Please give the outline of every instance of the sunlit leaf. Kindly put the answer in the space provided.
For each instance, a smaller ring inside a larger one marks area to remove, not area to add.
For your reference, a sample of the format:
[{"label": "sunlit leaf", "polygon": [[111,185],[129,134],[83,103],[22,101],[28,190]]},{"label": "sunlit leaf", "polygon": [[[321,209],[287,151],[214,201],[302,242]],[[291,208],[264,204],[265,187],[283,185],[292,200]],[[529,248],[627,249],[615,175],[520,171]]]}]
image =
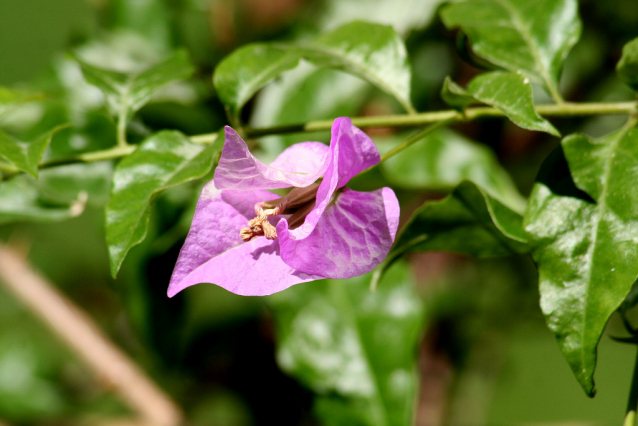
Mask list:
[{"label": "sunlit leaf", "polygon": [[537,1],[517,0],[474,0],[450,4],[441,11],[442,20],[448,28],[459,28],[468,35],[472,48],[475,53],[496,65],[513,72],[521,72],[533,80],[543,85],[554,98],[559,98],[558,89],[558,80],[564,59],[580,37],[581,27],[576,0],[541,0]]},{"label": "sunlit leaf", "polygon": [[[470,180],[486,190],[489,194],[515,210],[522,212],[526,203],[516,188],[508,174],[499,164],[492,150],[485,146],[474,142],[448,129],[442,129],[427,136],[420,141],[382,163],[381,169],[386,179],[394,185],[408,189],[450,190],[464,180]],[[375,142],[382,152],[405,139],[406,134],[389,139],[375,138]]]},{"label": "sunlit leaf", "polygon": [[243,106],[258,90],[285,71],[294,68],[299,63],[299,55],[295,52],[272,44],[256,43],[241,47],[228,56],[217,66],[213,78],[215,88],[220,99],[232,116],[236,120]]},{"label": "sunlit leaf", "polygon": [[301,381],[318,395],[315,401],[315,411],[325,424],[332,425],[344,424],[398,426],[412,423],[417,384],[415,370],[415,352],[423,320],[423,306],[411,287],[409,272],[404,264],[391,269],[377,292],[370,292],[368,287],[369,275],[346,280],[328,280],[302,284],[268,298],[275,312],[278,328],[277,360],[281,368]]},{"label": "sunlit leaf", "polygon": [[404,42],[391,26],[355,21],[320,36],[300,50],[305,58],[317,66],[335,68],[354,74],[366,80],[392,96],[409,112],[414,112],[410,97],[410,88],[411,72]]},{"label": "sunlit leaf", "polygon": [[109,249],[112,275],[116,275],[128,251],[145,238],[148,226],[150,203],[154,195],[160,191],[203,176],[211,169],[215,155],[222,149],[218,144],[204,145],[192,143],[185,135],[175,131],[162,131],[148,138],[130,155],[122,160],[115,169],[110,200],[106,207],[106,238]]},{"label": "sunlit leaf", "polygon": [[583,135],[570,135],[563,140],[564,158],[561,149],[547,160],[534,188],[525,217],[526,229],[534,246],[533,256],[538,266],[542,309],[549,327],[554,332],[563,353],[579,382],[587,394],[591,396],[595,393],[593,375],[596,364],[597,345],[608,320],[630,291],[638,273],[638,194],[634,186],[638,176],[635,159],[638,155],[638,130],[624,128],[595,141]]},{"label": "sunlit leaf", "polygon": [[[559,133],[550,122],[539,116],[534,107],[532,89],[529,79],[518,73],[496,71],[482,74],[474,78],[467,86],[465,92],[475,100],[494,107],[500,110],[513,122],[519,126],[526,129],[546,132],[559,137]],[[459,86],[448,86],[456,95],[456,100],[460,101],[462,93]]]}]

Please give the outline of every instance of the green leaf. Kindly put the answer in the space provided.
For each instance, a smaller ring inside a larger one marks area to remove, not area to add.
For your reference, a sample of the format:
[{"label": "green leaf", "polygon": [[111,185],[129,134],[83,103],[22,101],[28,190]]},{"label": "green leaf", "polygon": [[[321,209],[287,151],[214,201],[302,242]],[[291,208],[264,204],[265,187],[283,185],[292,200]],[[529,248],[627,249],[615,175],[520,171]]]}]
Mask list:
[{"label": "green leaf", "polygon": [[[507,173],[500,165],[492,150],[485,146],[472,141],[449,129],[442,129],[427,136],[422,140],[383,162],[380,167],[385,178],[394,185],[407,189],[450,190],[464,180],[470,180],[485,189],[488,193],[513,209],[522,212],[525,207],[525,202]],[[375,142],[382,152],[402,141],[407,136],[402,135],[389,139],[375,138]]]},{"label": "green leaf", "polygon": [[339,69],[358,76],[371,83],[392,96],[410,113],[415,112],[410,99],[410,88],[411,72],[404,42],[391,26],[355,21],[320,36],[308,45],[299,49],[305,58],[317,66]]},{"label": "green leaf", "polygon": [[375,270],[371,284],[371,288],[377,288],[379,279],[384,275],[386,270],[400,257],[410,252],[443,251],[461,253],[478,258],[486,258],[528,253],[530,249],[525,232],[522,226],[522,216],[501,203],[471,181],[463,181],[444,199],[437,201],[428,201],[415,211],[411,218],[399,234],[388,256]]},{"label": "green leaf", "polygon": [[[554,332],[563,353],[578,381],[588,395],[593,396],[595,392],[593,376],[596,363],[596,348],[608,320],[630,291],[638,273],[638,194],[635,184],[638,178],[635,159],[638,155],[638,130],[624,128],[595,141],[583,135],[570,135],[562,141],[564,153],[559,149],[546,162],[535,185],[525,217],[525,226],[534,247],[533,254],[539,270],[541,306],[549,328]],[[568,162],[573,181],[567,168]]]},{"label": "green leaf", "polygon": [[78,59],[85,79],[89,82],[103,91],[113,114],[126,118],[146,104],[153,94],[164,85],[177,80],[185,79],[191,76],[194,70],[185,51],[178,51],[170,58],[139,73],[123,73],[94,66]]},{"label": "green leaf", "polygon": [[215,155],[221,150],[219,142],[209,145],[194,144],[184,135],[175,131],[162,131],[148,138],[131,154],[122,160],[115,169],[110,200],[106,207],[106,238],[110,256],[111,272],[115,277],[129,249],[142,241],[146,236],[150,210],[150,203],[155,194],[170,187],[204,176],[211,169]]},{"label": "green leaf", "polygon": [[54,203],[42,198],[39,193],[36,182],[31,176],[25,175],[19,175],[0,183],[0,224],[18,221],[55,221],[62,220],[77,216],[83,212],[85,204],[85,199],[80,197],[72,203],[63,204],[59,203]]},{"label": "green leaf", "polygon": [[449,28],[459,28],[468,35],[473,50],[476,54],[509,71],[521,72],[532,80],[543,85],[556,101],[561,98],[558,89],[558,81],[563,62],[569,51],[579,39],[581,31],[581,23],[579,19],[577,0],[541,0],[532,2],[527,0],[473,0],[448,5],[441,12],[442,21]]},{"label": "green leaf", "polygon": [[638,38],[636,38],[626,44],[623,48],[621,58],[616,67],[617,73],[620,79],[628,85],[634,90],[638,91]]},{"label": "green leaf", "polygon": [[369,292],[368,284],[369,274],[347,280],[324,280],[296,286],[268,298],[274,310],[278,332],[277,360],[281,368],[301,381],[316,393],[315,411],[325,425],[341,425],[400,426],[412,423],[417,388],[415,355],[423,319],[423,305],[412,289],[409,271],[403,264],[398,264],[390,272],[377,292]]},{"label": "green leaf", "polygon": [[108,161],[90,163],[66,165],[41,170],[37,184],[37,188],[41,198],[52,202],[69,204],[86,194],[88,205],[104,207],[108,201],[113,170],[113,165]]},{"label": "green leaf", "polygon": [[446,104],[459,111],[464,112],[469,105],[478,102],[475,98],[471,96],[460,86],[456,83],[448,76],[445,77],[441,92],[441,97]]},{"label": "green leaf", "polygon": [[429,201],[417,210],[401,232],[390,254],[424,251],[448,251],[462,253],[479,258],[503,256],[530,252],[526,236],[522,226],[522,216],[505,206],[471,181],[464,181],[455,188],[450,195],[439,201]]},{"label": "green leaf", "polygon": [[466,90],[468,94],[477,100],[500,110],[513,122],[519,126],[526,129],[546,132],[555,136],[561,136],[550,122],[539,116],[534,107],[532,89],[529,79],[518,73],[496,71],[479,75],[469,83]]},{"label": "green leaf", "polygon": [[226,107],[234,120],[238,122],[238,117],[242,108],[258,90],[284,72],[297,66],[299,62],[299,55],[285,48],[270,44],[260,43],[245,45],[238,49],[221,61],[217,67],[213,76],[213,83],[220,99]]},{"label": "green leaf", "polygon": [[[364,81],[351,75],[336,70],[324,68],[317,68],[302,62],[297,68],[289,72],[276,82],[264,88],[257,97],[251,118],[251,125],[256,127],[289,124],[314,120],[331,119],[342,116],[353,116],[358,112],[365,101],[365,94],[370,90],[370,86]],[[261,144],[262,149],[267,153],[268,158],[273,159],[285,148],[300,141],[298,134],[268,136],[268,141]],[[304,140],[329,141],[331,131],[305,133]],[[312,98],[312,102],[307,101]]]},{"label": "green leaf", "polygon": [[68,126],[64,125],[55,128],[47,132],[36,139],[32,142],[24,142],[7,134],[0,130],[0,158],[7,160],[21,170],[27,172],[35,178],[38,178],[38,166],[46,150],[49,145],[54,134],[61,129]]}]

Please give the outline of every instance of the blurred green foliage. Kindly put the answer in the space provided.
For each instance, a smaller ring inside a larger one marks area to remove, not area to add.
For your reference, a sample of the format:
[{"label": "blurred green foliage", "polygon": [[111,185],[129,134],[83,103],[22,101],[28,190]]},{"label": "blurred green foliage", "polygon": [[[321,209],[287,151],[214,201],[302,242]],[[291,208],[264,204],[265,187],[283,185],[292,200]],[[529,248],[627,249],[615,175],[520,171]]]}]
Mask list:
[{"label": "blurred green foliage", "polygon": [[[182,406],[192,425],[256,425],[277,423],[283,425],[352,424],[384,424],[373,411],[393,397],[379,385],[373,404],[369,396],[344,393],[338,382],[353,371],[335,361],[334,383],[324,384],[305,363],[304,355],[342,360],[350,354],[338,344],[360,327],[357,355],[373,366],[362,381],[393,375],[383,369],[396,361],[406,373],[393,376],[404,397],[416,394],[417,377],[412,373],[433,354],[444,360],[452,378],[440,389],[423,377],[419,386],[445,394],[449,424],[502,425],[532,422],[593,421],[601,424],[620,423],[628,386],[631,350],[603,338],[597,379],[599,394],[593,401],[584,399],[550,335],[542,326],[534,266],[522,258],[475,261],[447,254],[410,256],[412,266],[375,293],[368,292],[363,277],[350,283],[319,282],[287,291],[268,300],[237,296],[212,285],[195,286],[169,300],[164,293],[194,209],[194,201],[210,175],[158,194],[148,210],[147,239],[131,249],[117,279],[110,279],[103,216],[115,163],[107,162],[40,170],[38,182],[26,175],[0,185],[0,215],[4,218],[69,219],[53,223],[19,222],[0,226],[2,241],[20,241],[30,246],[30,261],[81,307]],[[29,142],[60,123],[72,124],[53,136],[43,158],[50,161],[114,146],[117,126],[100,91],[83,80],[80,68],[68,52],[96,65],[108,65],[122,72],[137,72],[184,48],[197,69],[191,79],[163,87],[130,121],[126,136],[131,143],[139,143],[157,131],[170,128],[188,135],[217,131],[228,119],[209,76],[224,56],[245,43],[271,41],[306,41],[355,19],[391,25],[406,41],[412,74],[410,103],[420,110],[448,109],[439,94],[446,74],[465,88],[480,70],[461,60],[454,50],[455,33],[445,28],[437,13],[441,0],[407,0],[401,8],[391,0],[257,1],[154,0],[150,1],[104,0],[6,0],[0,2],[0,85],[12,88],[0,94],[0,125],[11,138]],[[503,119],[462,124],[434,135],[396,157],[352,186],[394,186],[407,217],[426,200],[442,197],[468,176],[513,205],[521,202],[516,187],[528,196],[543,158],[558,144],[556,137],[521,130]],[[77,424],[126,414],[129,410],[19,302],[0,288],[0,419],[18,425]],[[339,116],[401,113],[403,107],[382,90],[348,74],[303,63],[237,104],[238,118],[254,126],[296,123]],[[566,98],[573,101],[630,100],[635,96],[613,73],[624,43],[636,37],[638,5],[634,0],[580,1],[583,35],[566,62],[560,86]],[[404,335],[382,328],[392,322],[374,312],[391,310],[380,301],[396,290],[399,302],[415,307]],[[327,139],[327,131],[310,134],[263,137],[255,142],[261,159],[271,159],[291,142]],[[553,120],[560,133],[591,129],[601,135],[618,126],[614,117]],[[397,143],[402,134],[381,131],[372,135],[382,151]],[[541,81],[553,91],[558,71],[552,67]],[[570,44],[577,29],[572,21],[559,50]],[[75,218],[80,193],[88,197],[83,213]],[[536,86],[533,99],[538,103],[548,100],[548,95]],[[349,404],[356,406],[361,417],[345,420]],[[17,166],[32,172],[32,164],[9,159]],[[312,345],[335,344],[324,354]],[[620,325],[613,318],[609,329],[619,335]],[[394,418],[404,421],[403,412],[387,414]],[[349,315],[349,322],[338,323],[342,315]],[[532,78],[543,72],[531,69]],[[294,373],[300,382],[282,372]]]}]

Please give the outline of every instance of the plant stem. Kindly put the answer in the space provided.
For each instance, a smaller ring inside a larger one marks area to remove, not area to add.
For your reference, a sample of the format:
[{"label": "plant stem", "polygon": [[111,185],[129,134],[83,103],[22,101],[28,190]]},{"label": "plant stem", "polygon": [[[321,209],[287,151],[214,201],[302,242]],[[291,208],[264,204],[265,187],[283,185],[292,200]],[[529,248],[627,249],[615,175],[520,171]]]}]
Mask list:
[{"label": "plant stem", "polygon": [[635,364],[627,407],[626,413],[624,421],[623,426],[635,426],[636,422],[636,414],[638,407],[638,351]]},{"label": "plant stem", "polygon": [[45,323],[76,355],[95,371],[99,379],[119,395],[130,408],[139,415],[139,424],[150,426],[178,426],[184,424],[183,414],[176,403],[124,352],[112,343],[87,313],[57,290],[54,285],[33,270],[31,266],[15,251],[0,244],[0,283]]},{"label": "plant stem", "polygon": [[[504,116],[503,112],[491,107],[475,107],[467,109],[465,115],[455,110],[448,110],[405,115],[397,115],[357,117],[351,119],[354,125],[361,128],[374,127],[410,127],[450,120],[457,121],[468,121],[479,118],[496,117]],[[563,117],[614,114],[626,114],[632,112],[636,106],[636,102],[604,103],[568,103],[556,104],[537,105],[536,109],[539,114],[545,117]],[[333,120],[320,120],[303,123],[259,128],[245,128],[246,137],[256,137],[269,135],[330,130]]]},{"label": "plant stem", "polygon": [[[453,110],[449,110],[403,115],[396,115],[357,117],[351,119],[354,125],[361,128],[378,127],[414,127],[436,123],[436,127],[432,126],[410,139],[384,155],[382,161],[407,147],[430,132],[444,125],[454,122],[470,121],[475,119],[505,116],[502,112],[494,108],[488,107],[475,107],[466,109],[465,114]],[[626,114],[635,112],[637,102],[620,102],[618,103],[572,103],[537,105],[536,109],[539,114],[546,117],[563,117],[616,114]],[[118,145],[112,148],[44,162],[39,166],[41,169],[70,164],[103,161],[126,157],[136,149],[136,145],[129,145],[126,141],[126,116],[119,116],[117,131]],[[332,126],[333,120],[319,120],[304,123],[260,128],[245,128],[246,137],[255,137],[281,134],[330,130]],[[219,132],[190,136],[191,141],[195,143],[208,144],[214,143],[219,136]],[[18,169],[11,165],[0,164],[0,170],[5,178],[21,173]]]},{"label": "plant stem", "polygon": [[382,155],[380,162],[384,162],[384,161],[400,152],[422,139],[429,134],[442,127],[450,123],[453,119],[448,119],[429,126],[419,132],[393,148],[389,151]]}]

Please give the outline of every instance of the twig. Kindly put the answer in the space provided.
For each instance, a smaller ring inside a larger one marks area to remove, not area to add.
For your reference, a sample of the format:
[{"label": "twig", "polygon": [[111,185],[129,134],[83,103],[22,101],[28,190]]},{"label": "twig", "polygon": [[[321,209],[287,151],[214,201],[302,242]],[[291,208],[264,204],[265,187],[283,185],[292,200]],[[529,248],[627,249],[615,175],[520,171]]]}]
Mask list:
[{"label": "twig", "polygon": [[88,315],[58,291],[48,282],[34,271],[23,259],[12,250],[0,244],[0,282],[4,283],[5,287],[37,315],[74,351],[102,378],[106,379],[120,396],[140,417],[140,423],[147,426],[177,426],[183,424],[183,415],[178,407],[131,359],[112,343]]}]

